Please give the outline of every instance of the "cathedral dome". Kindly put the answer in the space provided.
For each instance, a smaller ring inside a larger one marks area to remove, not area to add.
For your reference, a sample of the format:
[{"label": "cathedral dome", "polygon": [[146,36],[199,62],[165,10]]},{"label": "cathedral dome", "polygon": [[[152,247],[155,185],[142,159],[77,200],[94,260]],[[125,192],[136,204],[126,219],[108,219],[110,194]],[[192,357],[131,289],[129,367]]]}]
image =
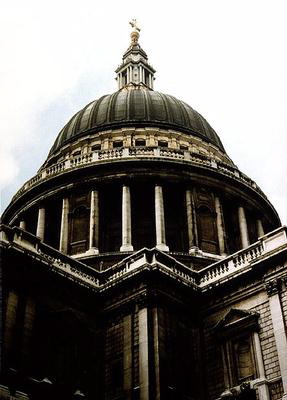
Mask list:
[{"label": "cathedral dome", "polygon": [[256,242],[264,233],[278,227],[279,220],[276,212],[256,183],[241,172],[227,155],[217,134],[203,117],[186,103],[174,97],[154,90],[154,68],[149,64],[147,55],[138,43],[139,30],[132,22],[131,45],[124,54],[122,62],[116,69],[118,90],[91,102],[73,116],[59,133],[46,160],[37,173],[19,189],[3,216],[4,223],[17,224],[30,233],[35,234],[51,246],[66,254],[85,259],[91,257],[90,262],[98,268],[105,268],[124,254],[146,247],[174,253],[182,260],[191,262],[189,257],[202,258],[200,268],[212,259],[233,253]]},{"label": "cathedral dome", "polygon": [[144,87],[135,87],[131,86],[131,88],[125,88],[109,95],[105,95],[98,99],[90,103],[81,110],[75,114],[60,132],[50,152],[50,156],[66,144],[77,139],[82,135],[115,128],[130,127],[155,127],[175,130],[199,137],[204,140],[217,146],[220,150],[224,151],[223,146],[217,134],[209,124],[198,112],[182,101],[177,99],[173,96],[154,91]]}]

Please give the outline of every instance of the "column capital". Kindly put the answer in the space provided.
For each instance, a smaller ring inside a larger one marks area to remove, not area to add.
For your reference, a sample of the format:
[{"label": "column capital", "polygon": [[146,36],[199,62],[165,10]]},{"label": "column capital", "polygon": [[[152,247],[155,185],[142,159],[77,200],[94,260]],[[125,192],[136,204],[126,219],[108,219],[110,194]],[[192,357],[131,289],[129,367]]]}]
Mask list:
[{"label": "column capital", "polygon": [[265,283],[265,287],[268,297],[270,297],[276,294],[278,294],[281,288],[281,281],[279,278],[275,278],[270,280],[266,282]]}]

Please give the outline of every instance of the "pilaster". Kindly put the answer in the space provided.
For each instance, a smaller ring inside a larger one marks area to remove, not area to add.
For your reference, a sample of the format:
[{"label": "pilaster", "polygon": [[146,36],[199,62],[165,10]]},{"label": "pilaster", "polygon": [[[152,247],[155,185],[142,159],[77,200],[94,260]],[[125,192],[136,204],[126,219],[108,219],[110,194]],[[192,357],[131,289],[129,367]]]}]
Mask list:
[{"label": "pilaster", "polygon": [[280,301],[279,294],[281,287],[281,281],[277,277],[266,282],[266,289],[269,299],[269,304],[274,334],[276,347],[278,355],[279,363],[280,370],[284,393],[282,399],[287,400],[287,340],[282,309]]},{"label": "pilaster", "polygon": [[139,379],[140,393],[139,400],[149,400],[149,363],[148,328],[148,311],[147,306],[143,308],[139,309],[138,315],[139,319]]},{"label": "pilaster", "polygon": [[132,342],[132,316],[130,315],[125,316],[123,321],[124,327],[124,332],[123,337],[124,343],[123,366],[124,371],[123,386],[125,398],[127,400],[131,400],[132,398]]}]

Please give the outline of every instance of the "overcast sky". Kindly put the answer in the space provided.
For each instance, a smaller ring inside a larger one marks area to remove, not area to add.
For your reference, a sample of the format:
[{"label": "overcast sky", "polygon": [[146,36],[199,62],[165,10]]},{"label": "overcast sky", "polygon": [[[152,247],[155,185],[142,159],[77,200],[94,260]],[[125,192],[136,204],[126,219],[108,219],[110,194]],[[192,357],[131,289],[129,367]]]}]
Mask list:
[{"label": "overcast sky", "polygon": [[204,116],[219,135],[229,155],[240,169],[258,183],[276,208],[283,224],[287,224],[287,47],[286,0],[241,0],[135,1],[85,0],[79,1],[69,0],[11,0],[6,2],[0,14],[1,61],[0,65],[1,121],[1,162],[2,210],[6,207],[12,196],[24,182],[33,176],[44,161],[59,131],[75,112],[94,99],[117,90],[114,71],[129,43],[130,28],[128,22],[132,18],[137,18],[141,29],[140,44],[149,56],[149,60],[156,70],[155,89],[175,96],[189,104]]}]

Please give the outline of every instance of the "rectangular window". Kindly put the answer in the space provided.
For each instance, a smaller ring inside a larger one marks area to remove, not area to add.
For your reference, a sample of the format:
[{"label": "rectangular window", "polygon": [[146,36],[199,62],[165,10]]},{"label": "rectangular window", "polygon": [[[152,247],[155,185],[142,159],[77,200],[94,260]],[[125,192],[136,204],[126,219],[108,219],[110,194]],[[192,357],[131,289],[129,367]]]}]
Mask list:
[{"label": "rectangular window", "polygon": [[159,140],[158,142],[158,146],[161,147],[168,147],[168,142],[163,140]]},{"label": "rectangular window", "polygon": [[136,139],[135,142],[135,146],[145,146],[146,144],[146,140],[142,139]]},{"label": "rectangular window", "polygon": [[123,147],[123,141],[117,140],[119,141],[114,141],[113,144],[113,148],[118,148]]},{"label": "rectangular window", "polygon": [[92,146],[91,150],[94,151],[101,150],[101,144],[96,144]]}]

